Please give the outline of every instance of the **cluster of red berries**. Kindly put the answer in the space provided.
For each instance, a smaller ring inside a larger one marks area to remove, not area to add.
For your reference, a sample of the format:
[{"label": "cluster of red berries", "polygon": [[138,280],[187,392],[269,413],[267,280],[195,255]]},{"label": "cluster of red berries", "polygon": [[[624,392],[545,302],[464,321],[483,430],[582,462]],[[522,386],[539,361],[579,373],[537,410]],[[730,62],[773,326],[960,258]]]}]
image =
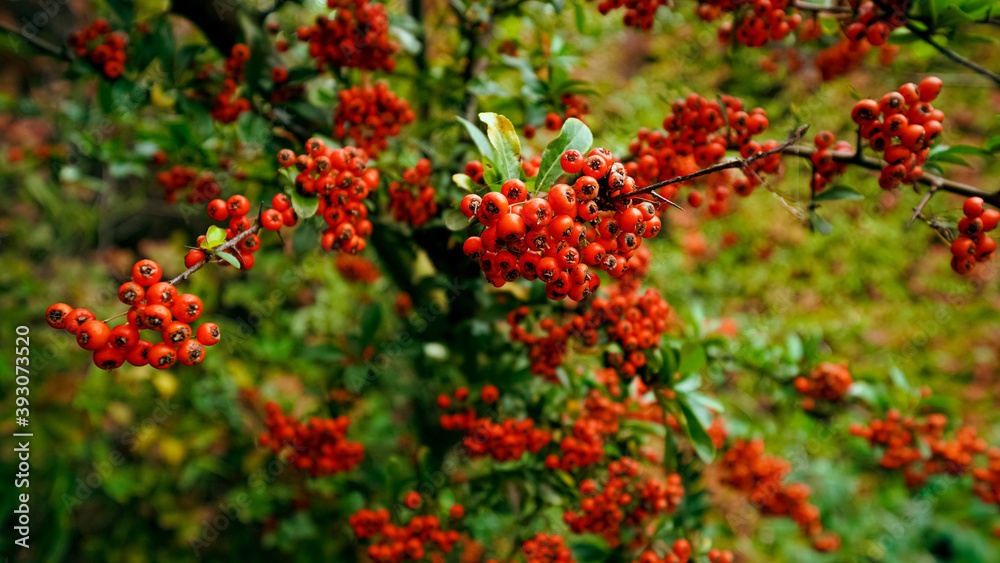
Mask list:
[{"label": "cluster of red berries", "polygon": [[415,121],[415,115],[407,101],[396,96],[385,84],[380,82],[373,87],[364,88],[357,86],[338,92],[338,104],[334,114],[334,136],[339,139],[351,138],[355,145],[374,156],[387,149],[389,137],[398,136],[402,127]]},{"label": "cluster of red berries", "polygon": [[[692,546],[688,540],[682,538],[675,541],[671,547],[671,551],[660,557],[652,550],[645,551],[641,555],[634,563],[688,563],[691,559]],[[707,556],[709,563],[732,563],[734,558],[733,552],[726,550],[712,549],[708,551]]]},{"label": "cluster of red berries", "polygon": [[[276,195],[271,202],[275,207],[262,213],[259,224],[254,222],[246,216],[250,213],[250,202],[245,196],[236,194],[226,200],[218,199],[211,200],[206,207],[207,215],[215,221],[229,221],[225,234],[227,241],[240,237],[237,243],[224,251],[236,258],[243,270],[251,270],[255,261],[254,254],[261,248],[261,241],[257,233],[261,227],[270,230],[278,230],[285,222],[286,216],[293,226],[296,218],[290,207],[289,198],[283,194]],[[206,253],[199,249],[191,249],[185,257],[185,265],[190,268],[208,258]],[[202,235],[196,240],[199,247],[205,242],[206,237]]]},{"label": "cluster of red berries", "polygon": [[191,191],[187,193],[186,200],[190,203],[202,203],[218,197],[221,193],[221,188],[212,173],[206,171],[199,174],[193,168],[179,165],[175,165],[168,170],[158,172],[156,176],[156,182],[163,187],[167,203],[176,203],[179,193],[191,186]]},{"label": "cluster of red berries", "polygon": [[867,99],[859,101],[852,110],[852,118],[860,127],[860,135],[868,141],[872,150],[881,154],[886,163],[882,169],[878,184],[884,189],[893,189],[901,183],[911,184],[921,177],[923,172],[921,165],[927,160],[930,147],[941,132],[944,112],[933,107],[930,102],[937,98],[943,84],[941,79],[932,76],[922,80],[918,86],[911,83],[903,85],[898,91],[888,93],[878,101]]},{"label": "cluster of red berries", "polygon": [[402,182],[394,181],[389,184],[390,207],[396,221],[405,222],[418,227],[437,214],[438,210],[436,199],[436,189],[430,185],[431,165],[430,159],[423,158],[412,168],[406,169],[403,174]]},{"label": "cluster of red berries", "polygon": [[473,183],[480,184],[484,184],[484,179],[485,169],[483,163],[477,160],[468,162],[465,168],[465,174],[470,177]]},{"label": "cluster of red berries", "polygon": [[[686,99],[672,103],[671,112],[663,121],[664,132],[641,129],[629,148],[632,157],[625,168],[641,187],[688,174],[718,163],[729,147],[738,148],[743,158],[777,147],[778,141],[757,142],[752,139],[767,130],[769,124],[766,112],[760,107],[745,112],[741,99],[722,95],[722,106],[718,101],[708,100],[698,94],[691,94]],[[750,168],[755,172],[775,172],[780,164],[780,155],[776,154],[754,162]],[[756,176],[752,175],[732,188],[741,196],[749,195],[757,184]],[[663,195],[669,199],[674,199],[678,188],[676,184],[664,189]],[[689,201],[694,206],[701,205],[700,193],[696,201]]]},{"label": "cluster of red berries", "polygon": [[853,150],[851,144],[844,140],[836,141],[833,133],[829,131],[819,131],[814,138],[814,144],[817,150],[810,156],[814,171],[811,188],[817,193],[822,192],[838,176],[844,173],[847,167],[846,163],[834,161],[832,152],[847,153]]},{"label": "cluster of red berries", "polygon": [[[418,561],[427,558],[431,560],[443,560],[441,553],[450,553],[455,543],[460,540],[460,535],[456,530],[442,531],[440,520],[435,516],[415,516],[404,528],[390,524],[390,514],[385,508],[374,511],[363,509],[349,518],[349,523],[358,539],[370,539],[375,542],[367,548],[367,552],[372,561],[379,563],[397,563],[407,560]],[[452,505],[451,514],[452,519],[460,519],[464,511],[461,505]],[[407,495],[407,505],[410,506],[410,496],[416,496],[417,507],[421,500],[418,494],[412,492]]]},{"label": "cluster of red berries", "polygon": [[749,501],[758,506],[762,514],[774,516],[788,516],[795,520],[802,531],[814,539],[813,548],[822,551],[831,551],[839,548],[839,538],[831,534],[822,534],[819,509],[809,503],[810,490],[807,485],[800,483],[785,484],[784,480],[791,468],[786,460],[764,454],[764,443],[760,440],[745,441],[737,440],[723,455],[718,462],[722,482],[746,494]]},{"label": "cluster of red berries", "polygon": [[635,527],[637,534],[642,535],[644,522],[660,514],[667,514],[675,512],[684,494],[680,475],[674,473],[663,479],[638,479],[639,462],[627,457],[609,463],[607,476],[603,481],[603,489],[599,490],[598,483],[589,478],[581,482],[580,491],[583,496],[579,513],[565,511],[562,518],[574,533],[592,533],[602,536],[613,549],[621,544],[621,526]]},{"label": "cluster of red berries", "polygon": [[651,29],[656,11],[659,7],[668,4],[667,0],[601,0],[597,6],[599,11],[602,15],[606,15],[615,9],[625,7],[625,13],[623,17],[623,22],[625,26],[646,30]]},{"label": "cluster of red berries", "polygon": [[569,318],[561,326],[552,318],[541,319],[537,327],[545,332],[544,336],[535,335],[521,324],[529,317],[529,308],[521,307],[508,314],[508,322],[511,326],[510,339],[515,342],[522,342],[528,346],[532,372],[556,383],[555,369],[562,364],[569,347],[569,338],[576,338],[585,348],[599,344],[603,336],[608,340],[617,342],[625,353],[607,356],[608,364],[625,377],[634,376],[646,364],[645,350],[657,346],[661,336],[672,324],[673,312],[658,290],[651,288],[642,293],[637,290],[622,291],[615,285],[609,289],[607,297],[597,297],[591,302],[589,310]]},{"label": "cluster of red berries", "polygon": [[1000,211],[993,209],[984,209],[984,200],[979,197],[970,197],[963,203],[963,212],[965,216],[958,223],[959,236],[952,242],[951,251],[953,256],[951,264],[954,271],[961,274],[965,274],[971,271],[977,263],[988,261],[992,258],[997,246],[995,240],[985,234],[995,229],[1000,217]]},{"label": "cluster of red berries", "polygon": [[[582,119],[584,115],[590,113],[590,106],[586,99],[582,96],[570,93],[564,93],[560,99],[560,105],[562,106],[563,116],[554,111],[547,114],[544,121],[544,127],[549,131],[560,131],[565,120],[571,118]],[[534,137],[536,132],[535,126],[531,125],[525,125],[523,131],[526,138],[530,139]]]},{"label": "cluster of red berries", "polygon": [[[250,57],[250,49],[244,44],[237,44],[232,47],[230,57],[226,58],[224,64],[225,76],[222,89],[214,98],[214,106],[210,112],[213,118],[220,123],[234,123],[240,114],[251,109],[250,102],[246,99],[238,96],[239,84],[245,81],[244,68]],[[213,68],[209,66],[201,75],[204,79],[208,77],[208,72]]]},{"label": "cluster of red berries", "polygon": [[339,250],[350,253],[358,253],[365,249],[367,237],[372,233],[372,224],[368,219],[368,209],[363,200],[378,186],[380,176],[378,169],[368,167],[369,156],[365,150],[349,146],[342,148],[327,147],[321,139],[311,138],[305,143],[306,153],[298,156],[290,149],[283,149],[276,155],[279,165],[286,168],[295,166],[299,172],[294,181],[296,191],[306,197],[319,197],[318,213],[328,225],[321,238],[321,247],[328,251]]},{"label": "cluster of red berries", "polygon": [[116,79],[123,74],[126,60],[125,48],[128,36],[120,32],[112,32],[109,22],[103,18],[99,18],[91,25],[69,35],[68,40],[69,45],[74,49],[77,56],[82,57],[86,56],[94,65],[99,66],[107,78]]},{"label": "cluster of red berries", "polygon": [[617,279],[626,271],[630,257],[640,248],[642,239],[655,237],[661,226],[656,207],[652,202],[635,198],[619,198],[635,191],[635,182],[606,149],[594,149],[585,157],[577,150],[568,150],[561,157],[562,168],[568,174],[582,173],[571,185],[562,183],[552,186],[545,197],[536,197],[529,200],[525,183],[517,179],[506,180],[498,192],[489,192],[483,196],[469,194],[461,201],[461,211],[466,217],[478,219],[485,227],[480,235],[468,237],[463,247],[466,255],[477,261],[491,283],[498,287],[522,277],[528,280],[540,279],[545,282],[546,295],[553,300],[571,299],[577,302],[590,295],[601,283],[596,271],[604,270]]},{"label": "cluster of red berries", "polygon": [[1000,449],[993,447],[987,451],[987,466],[973,469],[973,474],[975,481],[973,487],[973,492],[985,503],[1000,505]]},{"label": "cluster of red berries", "polygon": [[286,67],[278,65],[272,68],[270,73],[273,84],[270,94],[270,100],[272,104],[281,104],[293,99],[302,97],[305,93],[305,84],[288,84],[289,72]]},{"label": "cluster of red berries", "polygon": [[[930,475],[944,473],[952,475],[961,475],[971,471],[975,455],[988,451],[986,442],[978,437],[975,428],[968,426],[957,429],[955,441],[948,441],[943,439],[948,419],[944,414],[931,414],[922,422],[910,417],[904,418],[898,410],[893,409],[888,412],[884,420],[873,419],[867,427],[855,424],[850,427],[851,434],[868,440],[871,446],[884,448],[880,463],[885,468],[902,470],[907,484],[912,487],[922,485]],[[920,438],[927,447],[930,455],[925,458],[917,442]]]},{"label": "cluster of red berries", "polygon": [[396,65],[392,57],[399,47],[389,38],[389,16],[385,4],[366,0],[327,0],[327,7],[338,10],[333,19],[322,16],[317,17],[315,25],[299,27],[297,31],[298,40],[309,42],[309,53],[321,71],[326,64],[332,68],[349,67],[372,70],[394,71]]},{"label": "cluster of red berries", "polygon": [[866,39],[872,46],[881,46],[886,44],[890,34],[893,30],[906,24],[907,20],[906,9],[911,0],[892,0],[882,4],[889,10],[884,12],[871,1],[864,1],[859,4],[854,15],[856,20],[845,28],[845,35],[849,41],[860,41]]},{"label": "cluster of red berries", "polygon": [[824,362],[815,368],[808,377],[799,377],[795,379],[794,385],[797,390],[806,396],[802,401],[803,408],[810,411],[815,408],[817,400],[833,402],[840,401],[846,394],[853,382],[852,378],[846,365]]},{"label": "cluster of red berries", "polygon": [[[93,352],[93,362],[100,368],[110,370],[118,368],[127,361],[134,366],[150,365],[158,369],[168,369],[178,361],[185,365],[199,364],[205,358],[205,347],[219,342],[221,332],[215,323],[203,323],[193,331],[190,324],[202,315],[202,301],[194,294],[178,294],[175,285],[162,280],[162,269],[153,260],[139,260],[132,268],[132,280],[121,285],[118,291],[119,300],[130,307],[125,324],[110,329],[106,321],[98,321],[93,313],[86,309],[74,308],[64,303],[56,303],[46,310],[46,320],[52,328],[63,329],[76,336],[79,347]],[[163,342],[155,344],[141,338],[141,331],[146,329],[161,332]]]},{"label": "cluster of red berries", "polygon": [[363,257],[355,255],[341,253],[336,256],[335,265],[339,273],[345,280],[355,283],[365,283],[369,284],[379,279],[381,275],[376,265]]},{"label": "cluster of red berries", "polygon": [[[526,541],[522,547],[522,552],[527,563],[575,563],[572,552],[565,544],[565,539],[558,535],[539,532],[531,539]],[[486,563],[499,563],[495,560],[491,560]]]},{"label": "cluster of red berries", "polygon": [[353,469],[364,458],[364,449],[362,444],[348,441],[345,436],[351,421],[346,416],[330,419],[310,418],[307,423],[303,424],[291,416],[283,414],[281,409],[275,402],[267,402],[265,406],[265,423],[268,429],[258,437],[260,445],[278,453],[287,452],[289,462],[301,470],[307,471],[314,477],[336,474]]},{"label": "cluster of red berries", "polygon": [[525,452],[536,453],[550,442],[551,438],[548,432],[535,428],[533,419],[506,419],[499,423],[495,423],[488,418],[476,418],[474,410],[468,409],[459,414],[441,416],[442,427],[448,430],[463,430],[467,433],[462,443],[471,457],[490,457],[498,461],[508,461],[520,459]]},{"label": "cluster of red berries", "polygon": [[560,454],[548,454],[545,459],[545,465],[550,469],[560,469],[566,472],[600,463],[604,458],[604,444],[602,432],[606,428],[599,420],[583,415],[574,422],[571,433],[560,440]]},{"label": "cluster of red berries", "polygon": [[703,21],[713,21],[719,18],[725,13],[732,13],[745,10],[746,16],[742,18],[734,34],[731,23],[727,22],[720,27],[718,34],[720,41],[727,43],[734,37],[739,43],[751,47],[762,47],[769,41],[780,41],[797,29],[802,22],[801,14],[791,12],[794,6],[789,0],[700,0],[695,12]]}]

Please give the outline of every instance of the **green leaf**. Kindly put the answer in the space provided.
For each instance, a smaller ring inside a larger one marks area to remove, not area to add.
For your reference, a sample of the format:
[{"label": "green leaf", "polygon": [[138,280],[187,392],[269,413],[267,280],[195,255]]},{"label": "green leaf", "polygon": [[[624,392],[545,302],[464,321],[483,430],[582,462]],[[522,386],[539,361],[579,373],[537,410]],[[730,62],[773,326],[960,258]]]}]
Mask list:
[{"label": "green leaf", "polygon": [[482,156],[491,160],[493,159],[493,150],[489,140],[476,125],[461,117],[456,117],[459,122],[463,124],[469,133],[474,143]]},{"label": "green leaf", "polygon": [[566,150],[575,149],[585,154],[593,142],[593,136],[586,124],[575,118],[569,118],[564,123],[559,135],[548,144],[543,152],[538,174],[536,178],[536,189],[547,189],[563,172],[561,165],[561,156]]},{"label": "green leaf", "polygon": [[[710,463],[714,459],[716,452],[716,448],[705,428],[703,422],[688,403],[680,395],[677,402],[684,416],[686,422],[685,429],[688,437],[691,441],[696,453],[701,460],[706,463]],[[711,414],[706,412],[711,421]]]},{"label": "green leaf", "polygon": [[985,150],[991,153],[1000,152],[1000,134],[989,138],[985,144]]},{"label": "green leaf", "polygon": [[698,343],[692,342],[686,342],[682,348],[680,364],[677,371],[683,374],[687,374],[692,373],[704,367],[707,363],[707,357],[703,346]]},{"label": "green leaf", "polygon": [[315,215],[318,209],[319,201],[317,197],[309,197],[301,195],[293,189],[290,194],[291,203],[293,208],[298,215],[300,219],[303,219],[311,217]]},{"label": "green leaf", "polygon": [[834,185],[834,186],[819,193],[814,197],[814,201],[852,200],[863,200],[864,196],[853,189],[843,185]]},{"label": "green leaf", "polygon": [[382,311],[381,306],[377,303],[373,303],[363,311],[361,323],[361,340],[362,346],[367,346],[371,343],[380,324],[382,319]]},{"label": "green leaf", "polygon": [[217,226],[210,226],[206,234],[206,240],[201,243],[201,248],[206,249],[212,249],[225,243],[226,239],[226,231]]},{"label": "green leaf", "polygon": [[896,366],[894,365],[890,367],[889,374],[894,384],[901,389],[907,392],[911,392],[912,389],[904,373]]},{"label": "green leaf", "polygon": [[521,149],[517,133],[512,123],[506,117],[490,112],[478,114],[480,118],[487,126],[487,136],[494,150],[494,156],[493,160],[503,181],[520,177],[521,171],[520,163],[521,157]]},{"label": "green leaf", "polygon": [[236,257],[231,254],[227,252],[212,252],[217,256],[231,265],[240,270],[240,264]]},{"label": "green leaf", "polygon": [[126,26],[130,26],[134,19],[135,9],[134,0],[106,0],[109,6],[123,22]]},{"label": "green leaf", "polygon": [[467,192],[474,193],[475,191],[475,185],[472,180],[468,175],[464,174],[454,174],[452,177],[453,182],[460,188]]},{"label": "green leaf", "polygon": [[576,1],[573,2],[574,14],[575,22],[577,30],[580,34],[585,34],[585,14],[582,2]]},{"label": "green leaf", "polygon": [[813,230],[825,236],[830,234],[833,230],[833,226],[814,211],[810,210],[809,214],[810,220]]},{"label": "green leaf", "polygon": [[395,25],[390,25],[390,34],[394,35],[398,38],[401,45],[406,52],[410,54],[416,54],[420,52],[421,48],[421,42],[414,34],[407,30]]},{"label": "green leaf", "polygon": [[460,210],[452,208],[444,211],[442,215],[446,228],[452,231],[458,231],[465,230],[469,225],[469,219],[462,214]]}]

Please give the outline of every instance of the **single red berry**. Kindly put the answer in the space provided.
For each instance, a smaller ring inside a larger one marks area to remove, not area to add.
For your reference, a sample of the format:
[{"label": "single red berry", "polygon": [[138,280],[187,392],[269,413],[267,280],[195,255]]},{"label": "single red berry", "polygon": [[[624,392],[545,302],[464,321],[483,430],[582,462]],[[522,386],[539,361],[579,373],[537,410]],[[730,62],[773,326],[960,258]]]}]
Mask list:
[{"label": "single red berry", "polygon": [[984,211],[984,200],[980,197],[970,197],[963,203],[963,211],[967,218],[976,218],[981,216]]},{"label": "single red berry", "polygon": [[188,339],[181,344],[177,351],[177,357],[182,364],[190,366],[200,363],[204,359],[205,351],[204,346],[198,340],[192,339]]},{"label": "single red berry", "polygon": [[283,224],[281,213],[276,209],[268,209],[261,214],[261,224],[265,230],[276,231],[280,229]]},{"label": "single red berry", "polygon": [[138,343],[139,339],[139,332],[136,328],[129,324],[124,324],[118,326],[111,330],[110,336],[109,345],[124,350],[128,350]]},{"label": "single red berry", "polygon": [[148,361],[151,366],[157,369],[167,369],[175,363],[177,356],[175,348],[165,343],[159,343],[152,346],[148,351],[146,356]]},{"label": "single red berry", "polygon": [[196,332],[197,340],[207,347],[215,344],[220,340],[221,334],[219,327],[215,323],[207,322],[199,326]]},{"label": "single red berry", "polygon": [[216,199],[209,202],[207,206],[207,212],[209,217],[214,220],[219,221],[226,220],[229,216],[229,212],[227,208],[227,204],[224,200]]},{"label": "single red berry", "polygon": [[159,265],[151,260],[145,259],[139,261],[133,266],[132,273],[133,281],[143,287],[147,287],[159,281],[162,276],[162,271]]},{"label": "single red berry", "polygon": [[196,295],[190,294],[181,294],[175,300],[172,309],[173,317],[184,322],[189,323],[197,319],[202,314],[202,302]]},{"label": "single red berry", "polygon": [[162,334],[164,342],[173,346],[177,347],[185,341],[191,338],[192,332],[191,328],[187,323],[180,321],[172,321],[163,328]]},{"label": "single red berry", "polygon": [[185,259],[185,267],[190,268],[197,264],[201,262],[205,259],[205,253],[200,250],[192,249],[186,254]]},{"label": "single red berry", "polygon": [[49,325],[54,328],[59,329],[65,328],[68,321],[69,321],[71,312],[73,311],[72,307],[64,303],[57,303],[50,306],[46,312],[46,320]]},{"label": "single red berry", "polygon": [[234,195],[229,198],[226,203],[227,209],[229,213],[232,217],[242,217],[249,213],[250,207],[248,199],[242,195]]},{"label": "single red berry", "polygon": [[137,367],[146,365],[149,363],[147,355],[152,346],[151,342],[144,340],[139,340],[134,346],[127,351],[126,360],[132,365]]},{"label": "single red berry", "polygon": [[96,351],[93,355],[93,361],[96,366],[102,369],[109,370],[115,369],[123,365],[126,359],[126,351],[121,349],[110,346],[106,346]]},{"label": "single red berry", "polygon": [[171,309],[164,305],[160,304],[155,304],[151,305],[146,305],[142,310],[142,318],[143,328],[147,328],[156,331],[160,331],[173,320]]},{"label": "single red berry", "polygon": [[111,336],[111,330],[106,323],[96,320],[89,320],[82,324],[76,336],[78,345],[87,350],[98,350],[106,346]]},{"label": "single red berry", "polygon": [[146,302],[148,305],[159,304],[170,306],[177,295],[176,287],[171,283],[161,281],[151,285],[147,288],[145,293],[146,297]]},{"label": "single red berry", "polygon": [[422,500],[419,493],[410,491],[405,497],[405,502],[406,506],[412,510],[416,509],[422,504]]}]

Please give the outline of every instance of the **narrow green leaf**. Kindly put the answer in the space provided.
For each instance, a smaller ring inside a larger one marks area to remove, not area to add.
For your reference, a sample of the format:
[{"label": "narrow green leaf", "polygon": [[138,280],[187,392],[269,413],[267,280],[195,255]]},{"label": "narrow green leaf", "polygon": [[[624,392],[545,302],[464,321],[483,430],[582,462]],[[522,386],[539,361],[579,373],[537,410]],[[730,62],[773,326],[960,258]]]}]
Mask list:
[{"label": "narrow green leaf", "polygon": [[536,188],[546,190],[563,172],[561,165],[561,156],[566,150],[575,149],[585,154],[593,142],[593,136],[586,124],[575,118],[569,118],[564,123],[559,135],[548,144],[543,152],[536,181]]},{"label": "narrow green leaf", "polygon": [[[688,437],[691,441],[696,453],[701,460],[706,463],[710,463],[714,459],[716,452],[716,448],[705,428],[702,421],[687,402],[679,398],[677,402],[685,418],[685,429]],[[707,413],[710,418],[711,413]]]},{"label": "narrow green leaf", "polygon": [[814,211],[810,211],[809,215],[812,227],[815,231],[825,236],[830,234],[833,230],[833,226]]},{"label": "narrow green leaf", "polygon": [[840,185],[834,185],[834,186],[819,193],[815,196],[814,201],[820,201],[847,200],[863,200],[864,196],[848,186]]},{"label": "narrow green leaf", "polygon": [[227,252],[212,252],[217,256],[231,265],[237,268],[237,269],[241,269],[240,264],[236,257],[231,254]]},{"label": "narrow green leaf", "polygon": [[487,125],[487,136],[494,150],[494,156],[493,161],[501,177],[501,181],[520,177],[521,171],[520,163],[521,157],[521,149],[517,133],[512,123],[506,117],[494,113],[488,112],[479,114],[480,119]]},{"label": "narrow green leaf", "polygon": [[382,317],[382,310],[379,304],[373,303],[366,308],[362,314],[361,327],[362,331],[361,336],[361,342],[363,346],[367,346],[371,343],[378,328],[381,323]]},{"label": "narrow green leaf", "polygon": [[482,156],[490,160],[493,160],[493,150],[489,140],[476,125],[461,117],[455,117],[459,122],[463,124],[469,133],[474,143]]},{"label": "narrow green leaf", "polygon": [[890,367],[889,374],[894,384],[901,389],[909,393],[912,389],[905,375],[897,366],[894,365]]}]

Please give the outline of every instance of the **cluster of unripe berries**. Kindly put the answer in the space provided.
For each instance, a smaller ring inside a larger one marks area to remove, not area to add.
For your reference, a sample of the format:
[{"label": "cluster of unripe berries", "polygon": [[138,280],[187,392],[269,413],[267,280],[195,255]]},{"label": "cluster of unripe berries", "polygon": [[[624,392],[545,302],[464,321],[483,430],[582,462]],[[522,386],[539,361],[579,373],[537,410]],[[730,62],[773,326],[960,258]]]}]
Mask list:
[{"label": "cluster of unripe berries", "polygon": [[635,182],[606,149],[592,149],[586,157],[576,150],[568,150],[561,157],[562,169],[568,174],[582,173],[569,184],[561,183],[552,186],[545,197],[535,197],[529,200],[525,183],[515,178],[504,182],[499,192],[488,192],[483,197],[470,193],[461,201],[461,212],[468,218],[477,218],[485,227],[479,236],[470,236],[463,247],[465,254],[476,261],[491,283],[498,287],[522,277],[528,280],[540,279],[545,282],[546,295],[553,300],[571,299],[578,302],[592,293],[601,284],[597,272],[601,270],[616,278],[625,272],[630,258],[639,248],[643,238],[655,237],[661,226],[656,207],[651,201],[623,198],[635,190]]},{"label": "cluster of unripe berries", "polygon": [[[978,436],[974,427],[966,426],[957,429],[954,441],[943,440],[948,418],[940,413],[928,415],[922,422],[910,416],[904,418],[898,410],[893,409],[888,412],[884,420],[874,418],[867,427],[857,424],[851,426],[850,431],[852,435],[865,438],[873,448],[883,447],[880,463],[885,468],[902,470],[908,486],[915,487],[924,483],[930,475],[937,474],[962,475],[973,470],[974,457],[987,451],[988,444]],[[927,456],[922,452],[919,440],[926,446]]]},{"label": "cluster of unripe berries", "polygon": [[802,401],[803,408],[807,410],[814,410],[817,401],[837,402],[845,396],[853,382],[847,366],[840,364],[825,362],[815,368],[808,377],[799,377],[795,379],[794,386],[799,392],[806,396]]},{"label": "cluster of unripe berries", "polygon": [[326,65],[332,68],[351,67],[367,70],[380,70],[391,72],[395,70],[395,62],[392,58],[398,47],[389,37],[389,17],[385,4],[364,0],[327,0],[327,7],[338,10],[333,18],[318,16],[314,25],[299,27],[297,31],[298,40],[309,42],[309,55],[314,58],[319,71]]},{"label": "cluster of unripe berries", "polygon": [[[93,362],[101,369],[114,370],[127,362],[135,366],[149,365],[158,369],[168,369],[178,361],[185,365],[199,364],[205,358],[205,346],[215,345],[220,339],[219,327],[213,323],[203,323],[195,330],[189,325],[202,315],[202,301],[194,294],[179,294],[172,283],[162,280],[162,269],[153,260],[140,260],[132,268],[132,280],[121,285],[118,291],[119,300],[130,307],[126,323],[111,329],[105,321],[99,321],[91,311],[79,308],[75,309],[64,303],[53,304],[46,312],[46,320],[53,328],[64,329],[75,336],[80,347],[93,352]],[[161,333],[162,342],[156,343],[141,339],[141,330],[150,330]]]},{"label": "cluster of unripe berries", "polygon": [[983,199],[979,197],[970,197],[963,203],[963,211],[964,217],[958,223],[959,236],[952,241],[951,250],[953,257],[951,263],[952,268],[956,273],[965,274],[971,272],[977,263],[989,261],[992,257],[997,246],[995,240],[985,234],[995,229],[1000,218],[1000,212],[995,209],[985,209]]},{"label": "cluster of unripe berries", "polygon": [[179,165],[175,165],[169,169],[157,173],[155,181],[163,187],[165,194],[165,198],[168,203],[176,203],[179,194],[189,187],[193,188],[186,194],[186,200],[190,203],[202,203],[218,197],[221,192],[221,188],[212,173],[206,171],[199,174],[193,168]]},{"label": "cluster of unripe berries", "polygon": [[[374,541],[366,550],[372,561],[379,563],[397,563],[408,560],[419,561],[428,558],[432,561],[443,560],[442,554],[451,552],[455,543],[462,538],[456,530],[443,531],[439,518],[435,516],[415,516],[404,528],[390,524],[390,513],[384,509],[374,511],[363,509],[350,517],[349,523],[358,538]],[[409,508],[416,509],[420,504],[421,500],[418,493],[412,492],[407,495],[405,502]],[[457,504],[452,506],[449,515],[452,520],[460,520],[464,514],[464,508]]]},{"label": "cluster of unripe berries", "polygon": [[120,32],[112,32],[109,22],[103,18],[99,18],[91,25],[69,35],[68,40],[69,45],[74,49],[77,56],[82,57],[86,56],[94,65],[100,67],[105,76],[111,79],[115,79],[123,75],[126,58],[125,48],[127,41],[127,36]]},{"label": "cluster of unripe berries", "polygon": [[425,158],[418,161],[413,168],[406,169],[403,174],[402,182],[394,181],[389,184],[390,208],[396,221],[405,222],[418,227],[437,214],[438,210],[436,199],[436,189],[430,185],[431,167],[431,161]]},{"label": "cluster of unripe berries", "polygon": [[369,156],[365,150],[352,147],[337,148],[327,147],[321,139],[311,138],[305,143],[306,154],[296,155],[291,149],[282,149],[277,156],[279,165],[287,168],[295,166],[299,173],[294,179],[295,189],[304,197],[319,197],[317,214],[322,216],[327,225],[321,237],[321,245],[324,250],[331,251],[338,250],[350,253],[358,253],[365,249],[367,237],[372,233],[372,224],[368,219],[368,209],[363,200],[377,187],[380,175],[377,169],[368,167]]},{"label": "cluster of unripe berries", "polygon": [[356,86],[338,92],[338,104],[334,114],[334,136],[339,139],[351,139],[355,145],[374,157],[388,148],[388,138],[399,135],[401,127],[412,123],[416,118],[407,101],[396,96],[385,84],[380,82],[373,87],[362,87]]},{"label": "cluster of unripe berries", "polygon": [[662,479],[651,478],[643,479],[638,478],[639,463],[631,458],[625,457],[609,463],[607,475],[603,480],[603,488],[599,488],[598,483],[590,478],[580,482],[580,491],[583,496],[579,512],[565,511],[562,518],[574,533],[591,533],[602,536],[612,548],[621,546],[623,526],[633,527],[640,538],[644,533],[644,525],[649,519],[661,514],[670,514],[675,512],[684,494],[680,475],[673,473]]},{"label": "cluster of unripe berries", "polygon": [[214,98],[214,106],[210,113],[215,120],[221,123],[232,123],[236,121],[240,114],[251,109],[250,102],[246,99],[238,96],[239,84],[245,80],[244,73],[244,67],[250,56],[250,49],[244,44],[237,44],[232,47],[230,57],[225,59],[224,66],[225,76],[222,89]]},{"label": "cluster of unripe berries", "polygon": [[[650,131],[642,128],[629,148],[632,157],[625,168],[633,176],[640,187],[692,173],[717,163],[723,158],[728,148],[738,149],[743,158],[778,147],[778,141],[756,142],[753,138],[767,130],[769,124],[766,113],[761,107],[745,112],[741,99],[722,95],[722,104],[692,93],[686,99],[672,103],[670,114],[663,121],[664,131]],[[776,154],[753,162],[750,167],[754,172],[770,173],[777,170],[780,164],[780,155]],[[741,196],[750,195],[758,182],[756,175],[732,183],[733,190]],[[694,207],[701,206],[701,193],[693,192],[688,201]],[[675,198],[678,187],[674,184],[666,188],[663,195],[669,199]],[[728,193],[718,195],[715,199],[724,200]]]},{"label": "cluster of unripe berries", "polygon": [[801,14],[789,12],[793,9],[793,3],[789,0],[699,0],[699,5],[696,10],[696,14],[705,21],[714,21],[726,13],[733,13],[739,11],[744,14],[734,34],[731,23],[727,22],[720,27],[718,35],[720,41],[727,43],[734,37],[741,44],[751,47],[761,47],[769,41],[780,41],[797,29],[802,22]]},{"label": "cluster of unripe berries", "polygon": [[278,454],[287,455],[287,460],[296,467],[316,477],[335,474],[353,469],[364,458],[364,449],[361,443],[347,441],[346,434],[351,422],[346,416],[330,419],[310,418],[304,425],[292,416],[283,414],[280,406],[273,402],[267,402],[265,406],[265,423],[268,429],[257,437],[260,444]]},{"label": "cluster of unripe berries", "polygon": [[721,481],[745,494],[750,502],[756,505],[762,514],[772,516],[787,516],[796,521],[802,531],[813,538],[813,548],[822,551],[832,551],[839,548],[839,537],[832,534],[822,534],[819,509],[809,503],[810,490],[807,485],[800,483],[785,484],[784,479],[792,468],[786,460],[764,454],[764,443],[760,440],[743,441],[737,439],[716,463],[721,471]]},{"label": "cluster of unripe berries", "polygon": [[862,138],[867,140],[871,149],[880,154],[885,162],[880,175],[879,184],[883,189],[893,189],[902,183],[912,184],[923,175],[922,165],[927,159],[930,147],[942,131],[942,122],[945,116],[943,111],[934,108],[930,102],[937,98],[943,83],[938,77],[927,77],[917,85],[910,83],[903,85],[898,91],[888,93],[878,101],[867,99],[859,101],[852,110],[851,118],[859,125]]}]

